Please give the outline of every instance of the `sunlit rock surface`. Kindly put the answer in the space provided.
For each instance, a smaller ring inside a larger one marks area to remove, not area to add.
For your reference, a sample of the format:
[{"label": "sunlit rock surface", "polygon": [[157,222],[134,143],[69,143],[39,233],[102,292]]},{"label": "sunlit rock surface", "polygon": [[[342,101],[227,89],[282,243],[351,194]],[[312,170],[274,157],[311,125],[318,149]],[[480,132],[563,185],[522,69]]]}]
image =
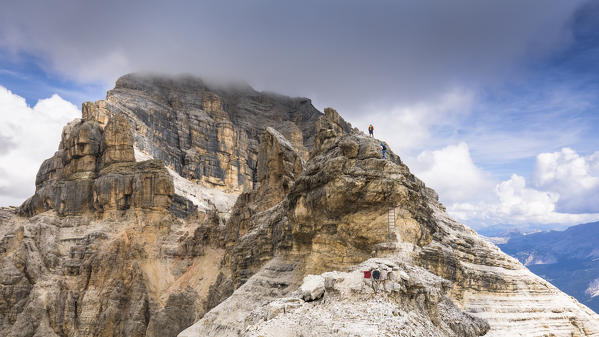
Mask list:
[{"label": "sunlit rock surface", "polygon": [[116,115],[108,120],[105,129],[95,121],[78,119],[68,124],[63,130],[61,143],[55,155],[42,164],[36,178],[36,190],[34,195],[22,204],[19,211],[23,215],[31,216],[53,209],[60,215],[79,215],[89,212],[102,212],[115,210],[142,209],[160,210],[168,208],[171,204],[174,192],[172,179],[162,162],[153,160],[136,163],[129,125],[124,116]]}]

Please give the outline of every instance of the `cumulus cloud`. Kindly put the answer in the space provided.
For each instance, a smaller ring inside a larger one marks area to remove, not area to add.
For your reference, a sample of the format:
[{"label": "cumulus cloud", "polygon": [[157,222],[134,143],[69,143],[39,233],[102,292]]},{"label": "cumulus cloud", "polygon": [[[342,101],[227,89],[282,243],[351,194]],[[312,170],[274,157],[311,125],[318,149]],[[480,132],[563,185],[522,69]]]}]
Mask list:
[{"label": "cumulus cloud", "polygon": [[[479,168],[471,158],[469,147],[465,142],[432,151],[424,151],[411,163],[411,167],[417,176],[439,193],[442,202],[447,206],[449,213],[469,225],[477,229],[499,224],[519,225],[523,228],[532,228],[536,225],[570,225],[599,220],[599,211],[590,207],[580,207],[576,202],[589,206],[596,202],[596,177],[592,175],[596,166],[597,153],[584,158],[567,148],[555,153],[543,153],[538,156],[534,177],[535,183],[529,186],[523,176],[513,173],[509,179],[498,182],[493,179],[490,174]],[[575,206],[568,209],[560,208],[561,202]]]},{"label": "cumulus cloud", "polygon": [[592,298],[599,296],[599,278],[592,280],[589,284],[587,289],[585,290],[585,294],[586,294]]},{"label": "cumulus cloud", "polygon": [[28,106],[25,99],[0,86],[0,205],[18,205],[33,193],[35,186],[35,177],[38,169],[44,159],[51,157],[58,148],[62,127],[69,121],[81,115],[76,106],[56,95],[46,99],[40,100],[32,107]]},{"label": "cumulus cloud", "polygon": [[479,202],[473,201],[448,204],[448,211],[454,216],[469,225],[477,229],[498,225],[510,224],[525,229],[531,229],[538,225],[567,226],[599,220],[599,213],[571,213],[561,212],[556,209],[556,205],[560,198],[559,193],[542,191],[528,186],[524,177],[514,174],[508,180],[498,183],[495,187],[496,200],[490,202],[484,201]]},{"label": "cumulus cloud", "polygon": [[388,142],[396,152],[402,156],[405,154],[409,156],[425,147],[437,145],[436,141],[440,140],[440,133],[453,132],[462,119],[470,114],[472,105],[475,99],[474,92],[460,88],[453,88],[434,98],[412,104],[377,107],[373,106],[367,107],[363,113],[357,116],[351,116],[347,119],[355,126],[363,130],[367,129],[368,125],[372,123],[375,128],[375,136]]},{"label": "cumulus cloud", "polygon": [[560,151],[551,153],[542,153],[537,156],[533,180],[537,188],[546,191],[550,191],[558,193],[560,197],[557,205],[557,209],[562,212],[575,213],[585,213],[599,212],[599,176],[597,168],[599,160],[599,152],[587,157],[581,156],[573,150],[569,148],[564,148]]},{"label": "cumulus cloud", "polygon": [[531,188],[527,188],[525,179],[521,176],[514,174],[509,180],[501,182],[496,187],[496,193],[499,199],[499,208],[497,212],[499,216],[503,215],[508,217],[514,221],[519,223],[528,221],[537,222],[543,222],[552,221],[551,217],[555,210],[555,204],[559,198],[559,194],[539,191]]},{"label": "cumulus cloud", "polygon": [[462,202],[473,200],[487,199],[493,186],[492,182],[486,174],[476,166],[472,160],[468,146],[465,142],[460,144],[448,146],[439,150],[422,152],[412,164],[412,168],[417,174],[419,178],[426,182],[427,185],[435,189],[442,196],[442,200],[449,203]]}]

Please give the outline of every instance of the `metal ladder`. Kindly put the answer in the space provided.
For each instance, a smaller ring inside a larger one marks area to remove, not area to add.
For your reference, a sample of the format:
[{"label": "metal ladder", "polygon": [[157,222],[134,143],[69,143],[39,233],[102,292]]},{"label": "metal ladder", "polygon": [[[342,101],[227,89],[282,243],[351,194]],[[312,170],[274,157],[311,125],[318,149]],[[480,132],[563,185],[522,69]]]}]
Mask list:
[{"label": "metal ladder", "polygon": [[387,216],[388,224],[388,231],[387,235],[388,239],[393,240],[396,238],[396,205],[394,201],[393,195],[394,187],[394,182],[389,183],[391,184],[387,184],[385,194],[385,198],[387,202],[388,212],[388,218]]},{"label": "metal ladder", "polygon": [[390,238],[395,236],[396,224],[396,207],[392,205],[388,207],[388,237]]}]

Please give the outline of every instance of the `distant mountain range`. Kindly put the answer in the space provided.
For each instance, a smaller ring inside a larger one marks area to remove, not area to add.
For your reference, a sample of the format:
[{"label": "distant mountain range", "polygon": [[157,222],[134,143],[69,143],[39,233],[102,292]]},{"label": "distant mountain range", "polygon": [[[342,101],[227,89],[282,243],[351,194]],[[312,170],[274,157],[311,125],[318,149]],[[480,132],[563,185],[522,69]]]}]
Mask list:
[{"label": "distant mountain range", "polygon": [[551,231],[528,234],[514,233],[507,234],[503,240],[494,239],[500,248],[506,253],[516,258],[533,272],[542,277],[593,310],[599,313],[599,221],[570,227],[564,231]]}]

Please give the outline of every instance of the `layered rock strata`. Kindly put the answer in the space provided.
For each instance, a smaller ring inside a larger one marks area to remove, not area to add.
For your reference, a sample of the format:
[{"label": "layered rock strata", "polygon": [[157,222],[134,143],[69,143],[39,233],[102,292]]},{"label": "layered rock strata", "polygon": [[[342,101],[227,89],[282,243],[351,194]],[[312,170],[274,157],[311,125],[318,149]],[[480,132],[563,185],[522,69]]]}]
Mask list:
[{"label": "layered rock strata", "polygon": [[163,161],[180,176],[208,187],[236,193],[252,189],[256,180],[259,137],[267,127],[272,127],[285,136],[304,159],[312,146],[314,134],[314,124],[321,113],[313,107],[309,99],[284,97],[276,94],[258,92],[245,84],[225,85],[210,85],[197,78],[186,76],[176,77],[130,74],[119,78],[114,89],[109,91],[105,100],[84,103],[82,108],[83,118],[105,123],[113,115],[124,115],[135,129],[134,138],[135,146],[152,157]]},{"label": "layered rock strata", "polygon": [[132,135],[126,117],[114,115],[103,122],[89,119],[73,121],[64,128],[59,149],[54,156],[43,163],[37,175],[35,194],[19,208],[0,208],[0,336],[174,336],[195,321],[216,304],[210,302],[223,253],[221,220],[216,212],[196,212],[191,216],[187,199],[174,194],[173,178],[161,160],[135,161]]},{"label": "layered rock strata", "polygon": [[160,210],[166,209],[171,205],[174,192],[172,179],[162,162],[154,160],[135,163],[132,139],[128,123],[123,116],[117,115],[111,118],[103,129],[99,123],[87,120],[76,120],[70,123],[63,129],[62,138],[57,152],[42,164],[36,178],[36,190],[34,195],[22,204],[19,211],[21,215],[32,216],[50,210],[55,210],[58,215],[79,215],[89,212],[122,211],[130,209],[147,209]]},{"label": "layered rock strata", "polygon": [[223,254],[222,248],[210,243],[217,240],[212,233],[219,223],[208,215],[193,222],[180,220],[169,213],[131,213],[103,219],[83,216],[60,217],[53,210],[28,218],[19,217],[14,209],[0,209],[0,291],[0,335],[8,337],[43,336],[55,337],[94,336],[174,336],[199,318],[214,305],[207,302],[211,288],[216,281],[218,267]]},{"label": "layered rock strata", "polygon": [[[1,264],[0,299],[0,335],[9,336],[174,336],[228,296],[233,290],[232,283],[219,271],[227,236],[225,218],[220,211],[229,206],[219,204],[218,193],[183,178],[156,160],[135,150],[127,120],[121,115],[113,115],[104,120],[88,117],[83,120],[75,120],[64,128],[62,140],[57,153],[43,164],[38,175],[35,194],[19,208],[0,209]],[[274,129],[268,129],[262,136],[257,158],[260,173],[255,191],[262,198],[282,198],[302,168],[302,160],[295,152],[290,142]],[[215,196],[211,207],[196,208],[196,216],[189,217],[189,200],[174,193],[174,180]],[[265,204],[258,209],[268,208],[270,204]]]}]

